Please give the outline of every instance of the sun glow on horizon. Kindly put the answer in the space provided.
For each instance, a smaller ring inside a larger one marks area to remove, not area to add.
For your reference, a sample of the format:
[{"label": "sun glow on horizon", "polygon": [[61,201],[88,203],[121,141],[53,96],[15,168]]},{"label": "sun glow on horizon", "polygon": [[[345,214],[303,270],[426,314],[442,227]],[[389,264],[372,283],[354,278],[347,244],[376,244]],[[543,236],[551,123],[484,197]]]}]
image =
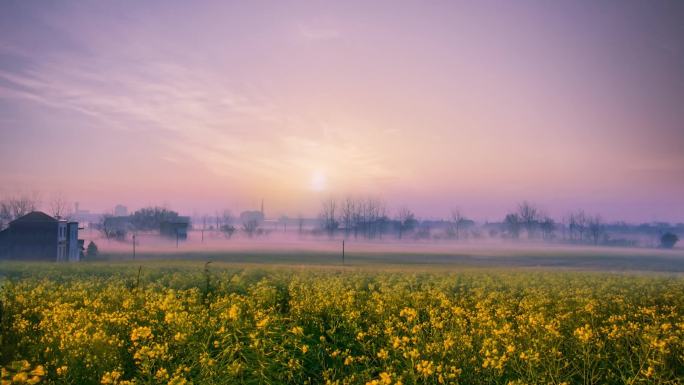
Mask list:
[{"label": "sun glow on horizon", "polygon": [[324,172],[320,170],[317,170],[312,173],[310,181],[310,189],[317,192],[324,191],[327,186],[327,180],[326,176]]}]

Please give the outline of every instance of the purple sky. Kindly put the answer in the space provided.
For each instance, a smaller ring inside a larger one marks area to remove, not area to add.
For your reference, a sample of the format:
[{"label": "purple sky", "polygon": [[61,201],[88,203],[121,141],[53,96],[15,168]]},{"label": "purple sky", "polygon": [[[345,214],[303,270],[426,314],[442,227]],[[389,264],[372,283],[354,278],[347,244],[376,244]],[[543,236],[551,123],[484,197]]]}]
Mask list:
[{"label": "purple sky", "polygon": [[611,220],[684,222],[684,2],[674,1],[327,2],[1,1],[0,12],[0,195],[38,191],[45,199],[59,193],[95,211],[109,210],[118,202],[133,208],[149,204],[165,204],[188,213],[212,213],[217,209],[253,209],[264,197],[269,215],[315,214],[323,198],[351,195],[383,197],[391,209],[407,204],[423,217],[445,217],[453,207],[476,219],[497,220],[524,198],[534,202],[556,217],[580,207]]}]

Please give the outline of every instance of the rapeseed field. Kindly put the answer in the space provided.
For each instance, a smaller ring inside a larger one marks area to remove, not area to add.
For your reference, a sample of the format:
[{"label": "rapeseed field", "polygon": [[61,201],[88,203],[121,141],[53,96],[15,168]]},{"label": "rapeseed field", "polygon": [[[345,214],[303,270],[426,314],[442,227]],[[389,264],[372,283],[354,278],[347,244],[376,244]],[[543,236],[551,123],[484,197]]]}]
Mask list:
[{"label": "rapeseed field", "polygon": [[25,268],[6,267],[1,279],[0,358],[2,384],[341,384],[401,385],[424,384],[678,384],[684,382],[684,278],[676,276],[596,273],[477,270],[456,272],[364,271],[324,269],[271,269],[200,266],[134,266],[60,268],[31,265]]}]

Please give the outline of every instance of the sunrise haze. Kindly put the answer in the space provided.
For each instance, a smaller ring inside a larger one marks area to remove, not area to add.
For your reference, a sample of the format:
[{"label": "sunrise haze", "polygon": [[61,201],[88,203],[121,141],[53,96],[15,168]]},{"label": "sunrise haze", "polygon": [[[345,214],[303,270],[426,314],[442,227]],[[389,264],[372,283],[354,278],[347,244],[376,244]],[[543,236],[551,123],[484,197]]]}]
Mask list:
[{"label": "sunrise haze", "polygon": [[120,202],[132,208],[148,205],[166,205],[186,213],[212,213],[220,208],[256,209],[264,199],[267,215],[315,215],[323,199],[350,195],[380,197],[392,208],[408,205],[421,217],[443,217],[456,207],[479,220],[498,220],[519,202],[528,199],[556,217],[580,207],[610,220],[684,222],[684,3],[672,1],[490,2],[183,2],[179,1],[55,2],[2,1],[0,11],[0,194],[39,192],[43,197],[59,193],[94,211],[108,211]]}]

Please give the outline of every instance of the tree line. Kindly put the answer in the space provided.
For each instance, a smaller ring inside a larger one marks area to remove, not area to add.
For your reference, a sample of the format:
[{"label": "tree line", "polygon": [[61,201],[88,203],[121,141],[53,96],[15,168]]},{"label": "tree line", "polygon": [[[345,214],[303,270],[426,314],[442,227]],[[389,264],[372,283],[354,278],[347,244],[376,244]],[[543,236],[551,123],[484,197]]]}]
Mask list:
[{"label": "tree line", "polygon": [[[40,208],[42,201],[39,193],[27,193],[4,196],[0,200],[0,230],[6,228],[12,221]],[[71,205],[63,195],[59,193],[51,196],[47,200],[47,212],[54,217],[64,219],[71,219],[73,212]]]},{"label": "tree line", "polygon": [[[323,201],[318,215],[321,231],[331,237],[340,235],[346,238],[382,239],[384,235],[393,235],[398,239],[410,238],[415,239],[443,238],[456,240],[473,237],[478,238],[483,237],[483,230],[488,230],[488,236],[514,240],[524,238],[528,240],[559,241],[597,245],[602,244],[621,244],[620,242],[611,240],[607,231],[607,224],[599,214],[589,214],[582,210],[577,210],[569,213],[558,222],[533,203],[526,201],[521,202],[504,216],[501,222],[488,223],[479,227],[459,209],[453,209],[447,220],[419,220],[411,209],[405,206],[400,207],[392,214],[383,201],[371,198],[352,198],[348,197],[341,200],[329,199]],[[660,247],[672,248],[679,239],[672,231],[662,231],[659,235]],[[435,226],[442,232],[437,235],[431,234]]]},{"label": "tree line", "polygon": [[[381,239],[394,236],[398,239],[421,239],[442,238],[455,240],[487,236],[515,240],[523,238],[530,240],[561,241],[572,243],[630,245],[610,238],[607,228],[617,224],[608,225],[599,214],[590,214],[582,210],[573,211],[557,221],[532,202],[523,201],[505,215],[500,222],[487,223],[479,227],[459,209],[454,209],[444,220],[420,220],[410,208],[403,206],[391,211],[382,199],[347,197],[341,200],[331,199],[324,200],[317,216],[318,226],[308,232],[313,235],[342,236],[346,239]],[[127,232],[159,230],[161,222],[177,220],[180,214],[167,208],[154,206],[143,208],[124,218],[105,213],[97,226],[106,238],[125,239]],[[228,209],[217,213],[214,218],[203,216],[200,229],[203,233],[208,227],[219,232],[229,239],[238,231],[249,237],[265,235],[271,231],[264,228],[264,216],[260,211],[246,211],[236,218]],[[0,199],[0,230],[4,229],[11,221],[38,209],[41,202],[37,193],[8,196]],[[60,193],[49,198],[47,206],[50,214],[56,217],[69,219],[72,212],[66,199]],[[674,230],[666,228],[653,235],[657,236],[661,247],[671,248],[680,240]],[[645,225],[633,226],[622,224],[622,228],[630,228],[643,233],[652,233]],[[305,234],[304,219],[301,215],[297,218],[296,225],[300,234]],[[287,228],[287,217],[282,217],[280,221]]]}]

